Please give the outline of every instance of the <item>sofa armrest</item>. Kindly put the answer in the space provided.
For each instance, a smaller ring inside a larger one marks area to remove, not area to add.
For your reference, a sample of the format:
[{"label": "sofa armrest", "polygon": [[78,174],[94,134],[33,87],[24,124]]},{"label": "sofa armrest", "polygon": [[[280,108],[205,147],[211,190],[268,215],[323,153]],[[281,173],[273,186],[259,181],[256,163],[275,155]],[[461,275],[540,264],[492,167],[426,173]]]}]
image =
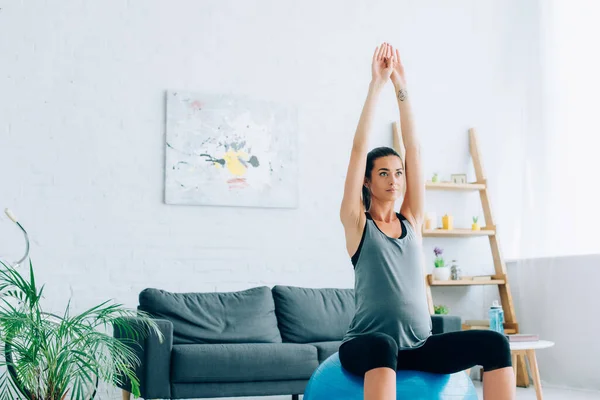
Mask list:
[{"label": "sofa armrest", "polygon": [[[123,340],[128,339],[126,343],[135,353],[141,362],[140,366],[136,366],[135,372],[140,384],[141,398],[171,398],[170,387],[170,373],[171,355],[173,344],[173,326],[172,322],[164,319],[152,319],[158,326],[164,337],[162,344],[154,331],[150,331],[148,336],[140,338],[134,343],[118,325],[114,326],[113,334],[115,338]],[[122,389],[131,392],[131,382],[125,377],[120,377],[122,382],[119,386]],[[135,318],[127,318],[127,321],[138,328],[142,328],[141,322]]]},{"label": "sofa armrest", "polygon": [[432,333],[435,334],[445,333],[457,331],[462,331],[462,322],[461,317],[457,316],[441,315],[432,315]]}]

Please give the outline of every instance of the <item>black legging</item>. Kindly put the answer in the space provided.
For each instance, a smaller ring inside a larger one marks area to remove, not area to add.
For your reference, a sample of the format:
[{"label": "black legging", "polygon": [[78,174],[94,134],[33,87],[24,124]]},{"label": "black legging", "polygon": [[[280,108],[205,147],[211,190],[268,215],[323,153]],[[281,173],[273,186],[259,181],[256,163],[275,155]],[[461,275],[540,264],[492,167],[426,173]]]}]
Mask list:
[{"label": "black legging", "polygon": [[415,370],[434,373],[449,374],[465,370],[477,365],[483,366],[485,372],[512,366],[508,339],[502,334],[489,330],[466,330],[462,331],[431,335],[421,347],[410,349],[403,349],[399,351],[396,342],[389,335],[382,333],[370,334],[357,337],[341,345],[339,349],[339,356],[342,366],[351,373],[362,376],[369,370],[380,367],[388,367],[394,370]]}]

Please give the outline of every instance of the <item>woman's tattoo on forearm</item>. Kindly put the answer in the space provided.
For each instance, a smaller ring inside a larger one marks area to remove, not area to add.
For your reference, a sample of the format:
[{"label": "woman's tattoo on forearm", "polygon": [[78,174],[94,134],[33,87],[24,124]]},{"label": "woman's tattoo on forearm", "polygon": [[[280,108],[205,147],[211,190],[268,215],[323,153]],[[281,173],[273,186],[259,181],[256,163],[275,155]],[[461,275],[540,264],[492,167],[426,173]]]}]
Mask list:
[{"label": "woman's tattoo on forearm", "polygon": [[397,96],[400,101],[404,101],[405,100],[407,96],[407,92],[406,89],[399,89],[398,92]]}]

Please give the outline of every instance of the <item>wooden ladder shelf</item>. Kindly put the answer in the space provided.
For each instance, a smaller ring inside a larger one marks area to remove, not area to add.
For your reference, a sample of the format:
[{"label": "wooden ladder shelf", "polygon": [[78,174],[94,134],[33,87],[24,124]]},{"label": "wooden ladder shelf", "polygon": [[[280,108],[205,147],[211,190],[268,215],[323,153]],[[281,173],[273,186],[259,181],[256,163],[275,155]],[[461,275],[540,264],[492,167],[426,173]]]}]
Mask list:
[{"label": "wooden ladder shelf", "polygon": [[[448,287],[478,285],[497,285],[505,319],[504,327],[506,334],[519,333],[519,327],[517,321],[505,263],[503,259],[496,231],[496,226],[493,216],[488,191],[487,182],[482,163],[482,159],[475,129],[471,128],[469,132],[469,148],[474,167],[477,182],[462,184],[446,182],[426,182],[426,190],[461,191],[474,191],[479,192],[486,225],[479,230],[461,229],[454,229],[450,230],[438,229],[422,230],[423,237],[442,237],[467,238],[481,236],[488,236],[495,270],[495,275],[489,280],[471,280],[467,279],[443,281],[434,281],[433,276],[424,272],[428,305],[431,314],[435,314],[431,286],[437,286]],[[400,128],[399,122],[393,122],[393,148],[404,158],[405,153]],[[524,356],[518,356],[518,368],[517,385],[523,387],[529,387],[529,378],[526,371]],[[483,327],[471,327],[463,324],[463,329],[483,329]]]}]

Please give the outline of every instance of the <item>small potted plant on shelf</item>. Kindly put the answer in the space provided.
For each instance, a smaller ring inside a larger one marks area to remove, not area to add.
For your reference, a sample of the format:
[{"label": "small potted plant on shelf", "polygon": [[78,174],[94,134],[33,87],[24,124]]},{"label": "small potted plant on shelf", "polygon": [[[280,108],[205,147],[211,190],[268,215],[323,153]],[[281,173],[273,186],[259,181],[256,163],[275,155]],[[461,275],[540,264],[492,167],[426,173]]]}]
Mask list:
[{"label": "small potted plant on shelf", "polygon": [[443,305],[436,305],[435,304],[434,309],[435,314],[442,315],[447,315],[449,312],[449,310],[447,306]]},{"label": "small potted plant on shelf", "polygon": [[438,173],[434,173],[431,180],[434,184],[435,183],[439,181]]},{"label": "small potted plant on shelf", "polygon": [[451,275],[451,271],[450,266],[446,265],[445,261],[442,255],[444,250],[438,247],[435,247],[434,250],[435,257],[434,264],[435,267],[433,271],[433,278],[436,280],[449,280]]},{"label": "small potted plant on shelf", "polygon": [[478,222],[478,216],[475,216],[473,217],[472,230],[477,231],[479,231],[481,229]]}]

